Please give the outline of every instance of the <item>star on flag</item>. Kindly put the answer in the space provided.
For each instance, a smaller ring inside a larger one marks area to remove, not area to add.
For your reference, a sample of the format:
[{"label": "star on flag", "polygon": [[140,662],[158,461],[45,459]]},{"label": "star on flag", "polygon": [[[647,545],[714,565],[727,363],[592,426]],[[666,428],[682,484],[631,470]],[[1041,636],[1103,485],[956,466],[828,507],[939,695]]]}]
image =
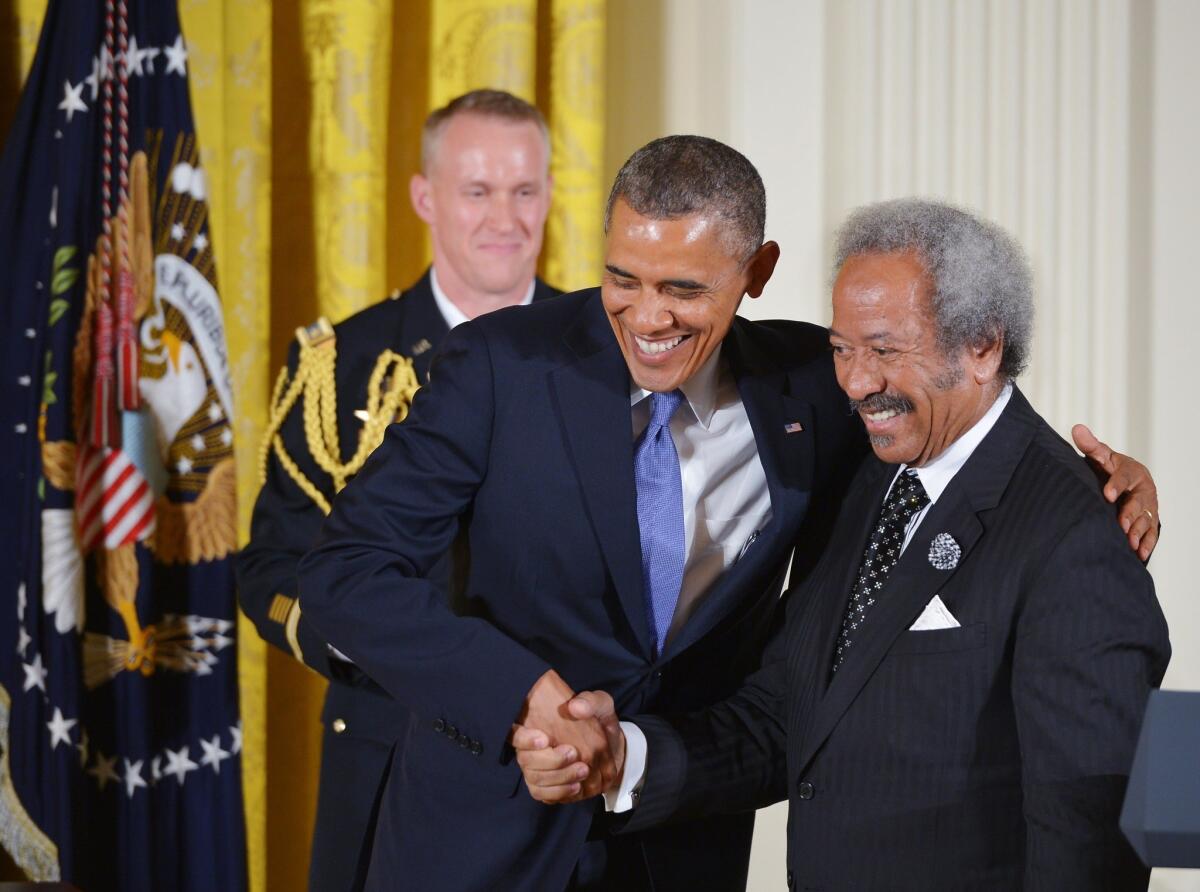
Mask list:
[{"label": "star on flag", "polygon": [[28,691],[35,687],[46,693],[45,683],[48,671],[43,665],[40,653],[34,655],[33,662],[21,664],[25,675],[23,687],[23,691]]},{"label": "star on flag", "polygon": [[51,736],[50,744],[52,751],[61,743],[71,746],[70,731],[77,723],[77,719],[65,719],[60,708],[55,707],[52,719],[46,724]]},{"label": "star on flag", "polygon": [[189,758],[189,747],[185,745],[177,751],[166,748],[168,764],[162,771],[162,775],[175,777],[179,785],[183,785],[187,773],[194,770],[198,770],[199,765]]},{"label": "star on flag", "polygon": [[106,758],[98,749],[95,754],[95,764],[86,772],[96,778],[99,790],[103,791],[109,782],[118,783],[120,778],[115,769],[117,757]]},{"label": "star on flag", "polygon": [[201,739],[200,744],[204,752],[201,759],[201,765],[210,765],[216,774],[220,774],[220,765],[221,761],[230,758],[231,754],[227,751],[221,748],[219,735],[213,735],[211,741]]},{"label": "star on flag", "polygon": [[131,798],[137,788],[146,788],[147,784],[141,773],[144,760],[139,760],[135,762],[131,762],[128,758],[123,759],[125,772],[124,775],[124,781],[127,798]]},{"label": "star on flag", "polygon": [[69,81],[65,79],[63,99],[57,108],[66,112],[66,119],[69,124],[75,111],[86,113],[88,109],[82,98],[82,92],[86,82],[81,82],[73,88]]},{"label": "star on flag", "polygon": [[186,62],[188,55],[181,35],[177,35],[175,42],[170,46],[162,48],[167,58],[167,62],[164,74],[175,72],[186,78]]}]

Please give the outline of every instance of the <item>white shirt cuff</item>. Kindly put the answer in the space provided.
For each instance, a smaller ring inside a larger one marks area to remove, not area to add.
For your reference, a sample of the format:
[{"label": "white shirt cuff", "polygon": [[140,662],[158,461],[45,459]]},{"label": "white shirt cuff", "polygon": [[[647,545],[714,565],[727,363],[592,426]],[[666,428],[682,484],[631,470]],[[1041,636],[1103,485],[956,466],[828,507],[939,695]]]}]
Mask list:
[{"label": "white shirt cuff", "polygon": [[625,757],[622,781],[617,789],[603,794],[606,811],[616,813],[628,812],[634,808],[643,783],[647,751],[647,742],[643,732],[635,723],[621,721],[620,726],[625,737]]}]

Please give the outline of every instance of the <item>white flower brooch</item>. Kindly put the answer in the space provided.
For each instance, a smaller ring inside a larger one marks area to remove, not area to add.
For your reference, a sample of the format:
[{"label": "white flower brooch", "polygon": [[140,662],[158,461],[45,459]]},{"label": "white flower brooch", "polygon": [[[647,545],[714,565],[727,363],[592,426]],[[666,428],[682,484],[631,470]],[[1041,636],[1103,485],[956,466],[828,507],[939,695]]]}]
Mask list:
[{"label": "white flower brooch", "polygon": [[931,542],[928,558],[932,566],[940,570],[952,570],[957,566],[962,553],[961,548],[954,538],[949,533],[943,532],[936,535]]}]

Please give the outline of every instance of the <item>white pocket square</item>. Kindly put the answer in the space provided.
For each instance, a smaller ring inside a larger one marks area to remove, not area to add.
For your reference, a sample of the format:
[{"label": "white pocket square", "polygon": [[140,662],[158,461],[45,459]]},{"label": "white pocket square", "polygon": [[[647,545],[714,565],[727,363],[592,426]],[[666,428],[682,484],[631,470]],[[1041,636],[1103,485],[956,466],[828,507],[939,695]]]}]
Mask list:
[{"label": "white pocket square", "polygon": [[909,629],[911,631],[927,631],[960,627],[960,624],[941,599],[939,595],[935,595],[926,606],[921,614]]}]

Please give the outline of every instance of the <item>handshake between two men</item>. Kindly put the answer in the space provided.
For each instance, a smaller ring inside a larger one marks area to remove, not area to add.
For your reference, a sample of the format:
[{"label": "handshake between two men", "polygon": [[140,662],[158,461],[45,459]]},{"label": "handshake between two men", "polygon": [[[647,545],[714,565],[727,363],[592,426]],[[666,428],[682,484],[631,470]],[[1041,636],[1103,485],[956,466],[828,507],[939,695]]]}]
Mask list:
[{"label": "handshake between two men", "polygon": [[512,742],[531,797],[546,804],[562,804],[590,798],[619,788],[624,774],[626,742],[611,696],[603,691],[574,693],[568,684],[552,669],[539,679],[530,692],[519,725],[514,726]]}]

